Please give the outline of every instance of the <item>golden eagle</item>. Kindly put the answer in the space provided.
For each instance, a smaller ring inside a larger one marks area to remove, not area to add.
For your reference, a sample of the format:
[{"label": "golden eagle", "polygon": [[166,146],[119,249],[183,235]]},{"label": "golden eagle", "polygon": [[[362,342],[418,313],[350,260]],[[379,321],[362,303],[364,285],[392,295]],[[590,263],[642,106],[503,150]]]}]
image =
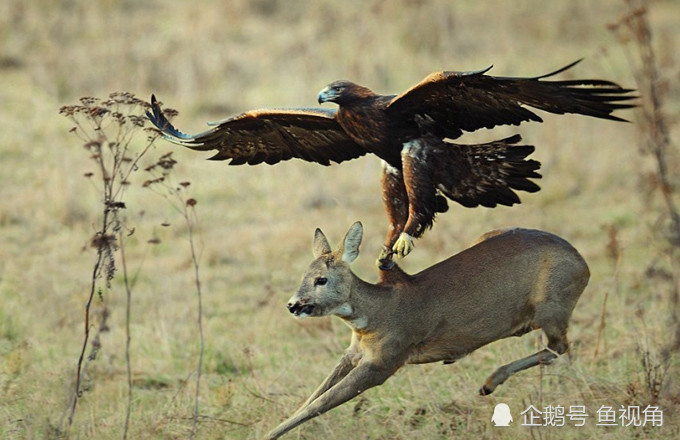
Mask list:
[{"label": "golden eagle", "polygon": [[632,89],[625,89],[610,81],[589,79],[555,81],[546,79],[573,67],[579,60],[551,73],[531,78],[489,76],[488,69],[467,72],[437,71],[400,95],[379,95],[367,88],[345,80],[332,82],[318,94],[318,103],[335,102],[339,109],[305,108],[252,110],[216,123],[208,130],[195,135],[184,134],[171,125],[153,95],[149,119],[170,141],[199,151],[218,150],[212,160],[230,159],[229,165],[268,163],[273,164],[293,158],[329,165],[373,153],[382,159],[382,195],[390,226],[380,258],[382,268],[391,267],[392,253],[402,258],[412,250],[414,240],[432,226],[436,213],[448,210],[446,197],[467,207],[509,205],[521,202],[515,191],[537,192],[540,188],[529,179],[542,177],[537,172],[540,162],[526,159],[535,149],[531,145],[518,145],[520,135],[484,144],[464,145],[451,142],[466,132],[508,124],[517,125],[525,121],[543,121],[529,107],[557,114],[573,113],[618,121],[625,120],[611,114],[614,110],[635,107],[630,102]]}]

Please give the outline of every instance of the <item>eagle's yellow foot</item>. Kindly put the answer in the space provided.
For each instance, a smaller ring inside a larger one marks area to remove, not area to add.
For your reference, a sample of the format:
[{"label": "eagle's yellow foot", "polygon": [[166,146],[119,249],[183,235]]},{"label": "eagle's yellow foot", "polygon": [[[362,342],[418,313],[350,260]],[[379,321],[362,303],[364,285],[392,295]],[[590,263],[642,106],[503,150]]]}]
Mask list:
[{"label": "eagle's yellow foot", "polygon": [[402,232],[392,248],[394,252],[398,258],[403,258],[411,252],[415,248],[414,244],[413,237],[403,232]]}]

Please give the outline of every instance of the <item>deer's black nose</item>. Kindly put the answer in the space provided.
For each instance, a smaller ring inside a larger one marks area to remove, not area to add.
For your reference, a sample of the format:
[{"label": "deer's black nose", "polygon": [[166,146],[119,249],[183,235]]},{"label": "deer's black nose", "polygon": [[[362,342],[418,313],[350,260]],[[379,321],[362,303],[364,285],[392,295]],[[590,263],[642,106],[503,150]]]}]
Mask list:
[{"label": "deer's black nose", "polygon": [[296,316],[298,316],[304,313],[305,314],[310,315],[314,308],[314,304],[303,304],[298,301],[294,303],[287,303],[287,307],[290,312]]},{"label": "deer's black nose", "polygon": [[293,303],[291,302],[287,304],[287,306],[288,310],[293,314],[297,314],[297,313],[301,307],[300,303],[298,302]]}]

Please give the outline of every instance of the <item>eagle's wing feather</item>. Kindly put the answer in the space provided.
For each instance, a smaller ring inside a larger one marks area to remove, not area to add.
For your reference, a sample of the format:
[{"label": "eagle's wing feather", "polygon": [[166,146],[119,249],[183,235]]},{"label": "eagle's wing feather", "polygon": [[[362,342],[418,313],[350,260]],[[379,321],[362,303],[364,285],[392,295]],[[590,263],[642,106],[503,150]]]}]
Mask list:
[{"label": "eagle's wing feather", "polygon": [[521,202],[515,191],[537,192],[541,188],[529,179],[536,179],[542,177],[537,171],[540,167],[540,162],[525,158],[535,151],[532,145],[515,145],[522,139],[518,134],[508,138],[483,144],[461,145],[445,142],[434,148],[433,154],[441,165],[436,168],[434,178],[440,191],[448,197],[467,207],[483,206],[492,207],[499,205],[509,206]]},{"label": "eagle's wing feather", "polygon": [[[402,154],[403,174],[403,188],[383,176],[383,197],[393,225],[405,224],[402,231],[414,238],[421,236],[425,230],[431,227],[437,213],[447,210],[438,192],[466,207],[508,205],[521,203],[516,191],[536,192],[541,188],[529,179],[537,179],[542,176],[536,171],[540,168],[540,162],[526,158],[535,150],[531,145],[515,145],[522,139],[518,134],[508,138],[488,143],[462,145],[442,141],[433,136],[425,136],[406,143]],[[400,205],[407,205],[409,210],[407,220],[400,210]],[[392,232],[385,245],[389,248],[397,236]]]},{"label": "eagle's wing feather", "polygon": [[297,158],[326,165],[356,158],[366,153],[364,149],[350,139],[335,119],[335,111],[318,108],[271,109],[253,110],[213,124],[210,129],[195,135],[188,135],[177,130],[164,115],[157,100],[152,96],[152,107],[147,116],[166,138],[172,142],[196,150],[203,151],[218,150],[211,160],[222,160],[231,159],[230,165],[248,164],[252,165],[262,163],[273,164],[293,158]]},{"label": "eagle's wing feather", "polygon": [[581,60],[553,72],[532,78],[490,76],[485,74],[489,69],[470,72],[438,72],[430,75],[418,84],[393,99],[385,110],[394,117],[410,120],[417,114],[429,116],[436,127],[440,130],[439,134],[453,139],[461,135],[463,131],[472,131],[483,128],[491,128],[498,125],[517,125],[525,121],[542,121],[540,117],[525,106],[557,114],[572,113],[619,121],[624,120],[611,114],[614,110],[635,107],[626,101],[636,98],[628,94],[634,90],[623,88],[611,81],[586,79],[582,80],[548,81],[544,80],[570,68]]}]

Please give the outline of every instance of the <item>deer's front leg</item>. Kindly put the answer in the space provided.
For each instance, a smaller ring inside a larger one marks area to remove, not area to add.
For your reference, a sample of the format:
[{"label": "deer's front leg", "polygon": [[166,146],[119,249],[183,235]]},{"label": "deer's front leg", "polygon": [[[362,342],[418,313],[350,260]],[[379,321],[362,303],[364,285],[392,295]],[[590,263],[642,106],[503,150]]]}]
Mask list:
[{"label": "deer's front leg", "polygon": [[342,404],[368,389],[381,384],[395,372],[401,365],[390,367],[380,366],[367,361],[362,361],[340,381],[318,397],[302,408],[272,431],[264,438],[274,440],[304,422]]},{"label": "deer's front leg", "polygon": [[331,388],[346,376],[354,368],[358,361],[358,355],[353,346],[351,346],[329,375],[310,396],[300,408],[296,412],[300,412],[314,400]]}]

